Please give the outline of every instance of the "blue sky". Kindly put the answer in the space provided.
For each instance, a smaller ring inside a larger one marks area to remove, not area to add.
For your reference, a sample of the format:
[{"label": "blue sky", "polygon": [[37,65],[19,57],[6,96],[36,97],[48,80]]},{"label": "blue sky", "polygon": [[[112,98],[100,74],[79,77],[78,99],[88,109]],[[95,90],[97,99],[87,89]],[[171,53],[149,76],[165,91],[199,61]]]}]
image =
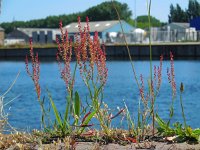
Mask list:
[{"label": "blue sky", "polygon": [[[10,22],[14,20],[17,21],[25,21],[33,19],[37,19],[44,18],[50,15],[54,15],[67,14],[83,11],[91,7],[101,3],[105,1],[106,0],[2,0],[2,5],[0,19],[0,23],[3,22]],[[171,3],[175,5],[177,2],[183,9],[187,8],[188,2],[188,0],[152,0],[152,3],[151,14],[160,20],[164,22],[168,22],[169,7]],[[136,16],[148,14],[147,13],[146,4],[147,0],[136,0]],[[128,4],[133,13],[133,17],[134,19],[135,7],[135,0],[118,0],[119,2],[126,3]]]}]

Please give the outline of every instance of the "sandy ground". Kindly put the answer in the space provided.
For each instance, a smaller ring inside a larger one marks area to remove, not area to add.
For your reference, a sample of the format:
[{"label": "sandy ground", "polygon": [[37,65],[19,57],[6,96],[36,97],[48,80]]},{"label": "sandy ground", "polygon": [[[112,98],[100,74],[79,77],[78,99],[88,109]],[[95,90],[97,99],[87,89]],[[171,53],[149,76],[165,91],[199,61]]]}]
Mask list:
[{"label": "sandy ground", "polygon": [[[137,143],[133,143],[125,145],[121,145],[113,143],[112,143],[105,145],[100,145],[100,143],[94,142],[78,142],[69,138],[69,137],[62,140],[62,141],[58,139],[56,142],[54,141],[50,144],[42,144],[41,140],[37,139],[36,137],[37,142],[30,142],[31,137],[30,139],[27,135],[23,134],[18,134],[14,135],[1,135],[0,138],[0,150],[2,149],[11,150],[67,150],[71,149],[76,150],[150,150],[200,150],[200,143],[196,144],[189,144],[185,142],[183,143],[177,143],[157,142],[153,141],[149,142]],[[73,143],[73,148],[72,146]]]},{"label": "sandy ground", "polygon": [[[100,145],[96,143],[90,142],[80,142],[75,144],[75,150],[200,150],[200,144],[190,145],[192,144],[182,143],[173,143],[171,144],[156,142],[143,143],[137,144],[135,143],[124,146],[116,144]],[[66,149],[63,143],[59,144],[61,145],[44,145],[41,147],[36,146],[35,149],[44,150],[64,150]],[[11,150],[13,149],[8,149]]]}]

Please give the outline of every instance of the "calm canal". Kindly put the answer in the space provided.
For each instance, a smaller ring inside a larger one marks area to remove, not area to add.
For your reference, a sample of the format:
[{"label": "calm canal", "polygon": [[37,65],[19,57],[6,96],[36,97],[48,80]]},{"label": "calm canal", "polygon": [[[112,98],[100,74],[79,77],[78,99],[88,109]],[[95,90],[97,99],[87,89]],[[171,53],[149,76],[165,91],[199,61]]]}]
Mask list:
[{"label": "calm canal", "polygon": [[[40,109],[34,89],[33,83],[26,73],[24,61],[0,61],[0,91],[2,95],[12,82],[19,71],[21,72],[19,77],[13,88],[11,90],[5,97],[4,102],[7,102],[18,96],[20,96],[5,107],[6,111],[9,115],[9,121],[11,125],[19,129],[27,129],[40,128]],[[175,111],[173,121],[178,121],[182,122],[180,102],[179,99],[180,95],[179,88],[182,81],[184,85],[183,99],[187,123],[194,128],[200,127],[200,76],[200,61],[193,61],[189,60],[187,61],[175,61],[175,77],[177,88],[177,96],[175,102]],[[107,61],[108,71],[108,79],[104,91],[104,101],[111,109],[115,109],[118,107],[124,107],[123,99],[129,108],[132,115],[136,117],[139,97],[139,91],[134,80],[132,69],[129,61]],[[60,111],[64,110],[66,92],[64,82],[60,79],[60,74],[58,70],[58,66],[56,62],[41,62],[41,74],[40,81],[42,89],[42,96],[45,96],[45,99],[48,100],[46,89],[48,88],[51,93],[54,100]],[[169,111],[172,95],[170,85],[167,78],[167,67],[170,67],[170,61],[163,61],[162,82],[160,92],[156,101],[156,110],[161,117],[168,120]],[[149,76],[149,61],[137,61],[134,63],[138,78],[141,73],[144,77],[145,86],[147,86],[147,80]],[[77,72],[75,84],[75,89],[81,94],[83,104],[87,96],[87,90],[80,76],[79,72]],[[121,119],[115,118],[113,125],[115,126]],[[159,61],[153,61],[153,65],[159,65]],[[72,67],[76,64],[72,61]]]}]

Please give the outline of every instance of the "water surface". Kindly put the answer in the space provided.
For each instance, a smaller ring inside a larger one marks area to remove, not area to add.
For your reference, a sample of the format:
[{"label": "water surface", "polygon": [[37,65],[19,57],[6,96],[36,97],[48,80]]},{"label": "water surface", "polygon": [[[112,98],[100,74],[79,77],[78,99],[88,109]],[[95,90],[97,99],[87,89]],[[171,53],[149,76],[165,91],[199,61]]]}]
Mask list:
[{"label": "water surface", "polygon": [[[9,120],[11,125],[20,129],[27,129],[40,128],[40,110],[32,81],[26,73],[24,62],[18,61],[0,61],[0,92],[4,93],[14,79],[19,70],[21,72],[19,77],[13,88],[11,90],[5,97],[5,103],[17,96],[20,96],[6,107],[6,112],[9,113]],[[130,63],[129,61],[107,61],[108,71],[109,69],[107,83],[104,90],[104,100],[112,110],[118,107],[124,107],[124,101],[125,101],[132,115],[136,117],[139,98],[139,91],[136,85]],[[200,61],[175,61],[175,76],[177,88],[177,97],[175,101],[175,112],[173,120],[182,122],[180,102],[179,99],[180,94],[179,89],[181,81],[184,83],[184,88],[183,99],[187,121],[187,123],[194,128],[200,127],[200,101],[200,68],[199,70]],[[60,111],[64,111],[66,91],[64,82],[61,79],[57,64],[56,62],[41,62],[41,74],[40,81],[42,89],[42,96],[45,96],[45,99],[48,100],[46,90],[48,88],[56,104]],[[162,83],[159,95],[156,101],[156,109],[161,117],[164,119],[168,119],[169,111],[172,95],[170,85],[167,79],[167,67],[170,67],[170,61],[164,61],[163,64]],[[134,65],[139,79],[141,73],[144,77],[145,86],[149,77],[149,61],[136,61]],[[80,93],[83,103],[87,97],[87,90],[80,76],[79,72],[77,72],[77,76],[75,84],[75,89]],[[121,118],[115,118],[113,125],[117,125]],[[153,61],[153,65],[159,65],[159,61]],[[76,64],[72,61],[72,67]],[[126,128],[125,122],[123,127]]]}]

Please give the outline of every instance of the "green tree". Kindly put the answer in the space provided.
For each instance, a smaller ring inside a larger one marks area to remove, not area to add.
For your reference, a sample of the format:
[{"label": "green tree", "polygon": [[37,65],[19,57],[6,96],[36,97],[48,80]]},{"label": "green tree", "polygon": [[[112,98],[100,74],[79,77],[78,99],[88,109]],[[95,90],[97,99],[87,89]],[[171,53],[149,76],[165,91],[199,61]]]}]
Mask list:
[{"label": "green tree", "polygon": [[184,10],[178,5],[180,4],[176,4],[176,7],[171,4],[170,7],[170,12],[168,16],[169,18],[168,22],[170,23],[173,22],[187,22],[191,19],[197,17],[199,17],[200,15],[200,3],[196,0],[189,0],[188,7],[186,10]]},{"label": "green tree", "polygon": [[169,23],[174,22],[188,22],[188,16],[186,12],[187,11],[185,11],[181,8],[179,4],[178,5],[177,3],[175,8],[171,3],[170,8],[170,13],[168,17],[170,19],[168,21]]},{"label": "green tree", "polygon": [[[4,28],[6,33],[12,32],[14,28],[20,27],[39,28],[58,28],[59,21],[62,20],[64,25],[66,25],[72,22],[76,22],[77,21],[77,17],[80,16],[84,21],[87,15],[91,21],[95,21],[112,20],[117,20],[118,18],[111,2],[104,2],[96,6],[90,8],[83,12],[80,12],[67,15],[63,14],[64,15],[54,16],[49,16],[44,19],[31,20],[29,21],[23,22],[25,21],[6,23],[1,23],[0,26]],[[131,19],[132,12],[129,9],[127,4],[126,3],[114,2],[121,16],[121,19],[127,21]]]},{"label": "green tree", "polygon": [[[149,25],[148,16],[146,15],[141,15],[143,16],[139,16],[136,18],[137,22],[137,27],[145,29],[146,27],[147,29]],[[151,26],[154,27],[159,27],[163,24],[160,22],[161,21],[152,16],[150,16],[151,22]]]},{"label": "green tree", "polygon": [[170,14],[168,16],[168,22],[170,23],[174,20],[175,16],[175,9],[173,5],[171,3],[170,8]]},{"label": "green tree", "polygon": [[188,9],[187,8],[188,19],[190,19],[200,16],[200,3],[196,0],[189,0]]},{"label": "green tree", "polygon": [[[115,10],[113,6],[112,2],[104,2],[94,7],[92,7],[85,11],[84,14],[86,16],[88,16],[91,21],[108,20],[117,20],[118,18]],[[125,3],[122,4],[122,3],[115,1],[115,5],[120,15],[123,20],[127,21],[131,19],[132,11],[130,10],[129,9],[127,4]]]}]

